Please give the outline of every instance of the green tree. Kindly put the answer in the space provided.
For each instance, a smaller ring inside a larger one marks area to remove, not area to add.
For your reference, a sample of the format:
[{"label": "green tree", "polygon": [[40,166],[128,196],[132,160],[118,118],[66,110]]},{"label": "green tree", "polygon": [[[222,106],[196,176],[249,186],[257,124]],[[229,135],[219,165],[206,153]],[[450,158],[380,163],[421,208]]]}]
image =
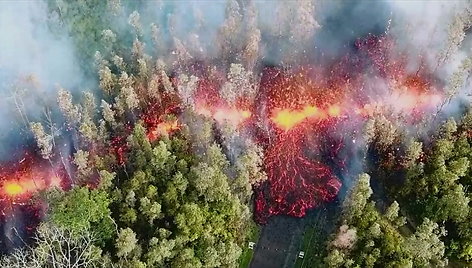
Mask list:
[{"label": "green tree", "polygon": [[[135,235],[138,250],[122,251],[114,256],[118,263],[125,263],[129,266],[131,261],[138,261],[152,267],[159,266],[182,267],[218,267],[225,266],[232,267],[236,265],[241,250],[238,244],[243,242],[250,222],[249,210],[231,190],[226,173],[229,163],[219,147],[215,144],[204,148],[205,152],[200,159],[191,152],[187,139],[176,137],[170,139],[165,137],[152,143],[148,140],[144,126],[138,123],[127,140],[130,147],[129,156],[130,161],[126,166],[127,172],[112,181],[116,184],[113,193],[112,214],[119,218],[118,226],[124,230],[131,230]],[[126,237],[128,232],[120,235],[121,241]],[[132,252],[128,256],[123,252]],[[115,246],[118,250],[122,247]]]},{"label": "green tree", "polygon": [[439,239],[445,235],[445,231],[442,229],[435,223],[426,218],[421,225],[417,228],[416,232],[405,241],[405,247],[412,255],[414,263],[414,267],[443,267],[447,265],[448,261],[444,258],[445,250],[444,243]]},{"label": "green tree", "polygon": [[106,192],[99,190],[91,190],[85,187],[75,187],[67,192],[54,191],[50,193],[48,197],[49,205],[49,221],[61,228],[68,231],[73,235],[80,235],[87,231],[93,231],[98,243],[103,243],[113,236],[114,227],[109,206],[111,202]]},{"label": "green tree", "polygon": [[372,194],[372,190],[370,187],[370,176],[367,174],[361,174],[358,179],[357,184],[353,188],[346,198],[343,205],[344,206],[343,211],[347,220],[349,221],[353,221],[356,219],[360,219],[366,206],[368,205],[368,201]]},{"label": "green tree", "polygon": [[117,250],[116,255],[121,258],[122,257],[127,258],[133,250],[137,247],[137,243],[138,241],[136,237],[136,234],[129,228],[125,228],[127,229],[121,229],[116,240],[115,245]]}]

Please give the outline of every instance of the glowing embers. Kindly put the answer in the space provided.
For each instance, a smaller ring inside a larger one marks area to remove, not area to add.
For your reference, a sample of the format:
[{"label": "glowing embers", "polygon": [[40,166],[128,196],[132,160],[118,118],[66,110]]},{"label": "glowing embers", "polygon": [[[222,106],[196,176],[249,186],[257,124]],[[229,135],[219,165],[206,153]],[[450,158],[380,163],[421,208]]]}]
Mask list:
[{"label": "glowing embers", "polygon": [[337,105],[333,105],[329,106],[326,110],[322,110],[316,107],[317,106],[307,105],[302,110],[282,109],[275,109],[271,118],[271,119],[276,125],[279,128],[286,131],[291,129],[306,120],[313,119],[317,119],[319,120],[326,119],[329,117],[337,117],[341,115],[341,108]]},{"label": "glowing embers", "polygon": [[320,162],[308,159],[304,154],[302,149],[303,141],[303,137],[289,133],[284,133],[279,136],[277,141],[268,148],[265,153],[264,165],[268,176],[268,180],[264,186],[260,188],[256,195],[255,212],[255,219],[260,223],[265,223],[270,216],[283,214],[298,217],[303,217],[308,209],[312,209],[321,203],[333,200],[336,196],[341,186],[340,182],[336,177],[328,166]]},{"label": "glowing embers", "polygon": [[165,110],[161,105],[157,104],[150,105],[141,117],[145,124],[147,132],[147,136],[150,141],[154,141],[160,137],[164,135],[170,135],[180,130],[182,126],[178,118],[181,113],[180,107],[176,105],[169,105]]},{"label": "glowing embers", "polygon": [[181,129],[181,125],[177,119],[172,119],[172,120],[160,122],[154,127],[148,129],[148,140],[153,141],[163,135],[168,135]]},{"label": "glowing embers", "polygon": [[329,115],[327,116],[333,117],[337,117],[341,115],[341,108],[337,105],[331,105],[328,109],[327,114]]}]

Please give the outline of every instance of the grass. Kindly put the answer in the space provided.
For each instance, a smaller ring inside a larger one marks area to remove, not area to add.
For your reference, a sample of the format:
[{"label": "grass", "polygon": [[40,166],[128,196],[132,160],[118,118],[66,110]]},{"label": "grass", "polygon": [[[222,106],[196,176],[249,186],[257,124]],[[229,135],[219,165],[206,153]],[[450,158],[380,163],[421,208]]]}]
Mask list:
[{"label": "grass", "polygon": [[248,268],[250,264],[254,254],[254,249],[249,249],[248,244],[251,241],[257,243],[258,239],[259,241],[260,231],[261,227],[254,223],[253,224],[250,229],[250,231],[246,244],[243,245],[243,251],[240,257],[239,263],[239,267],[242,268]]},{"label": "grass", "polygon": [[325,213],[319,213],[314,221],[313,225],[306,228],[301,245],[300,250],[304,252],[305,254],[303,259],[297,257],[294,267],[295,268],[322,267],[323,261],[323,255],[325,248],[326,231],[324,228],[327,222]]}]

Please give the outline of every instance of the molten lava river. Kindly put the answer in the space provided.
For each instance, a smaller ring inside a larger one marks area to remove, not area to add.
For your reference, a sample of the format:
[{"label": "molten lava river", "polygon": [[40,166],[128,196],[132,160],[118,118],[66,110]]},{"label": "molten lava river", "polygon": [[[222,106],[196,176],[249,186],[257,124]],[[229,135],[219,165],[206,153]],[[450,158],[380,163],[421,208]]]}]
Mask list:
[{"label": "molten lava river", "polygon": [[[342,185],[338,171],[346,169],[345,158],[361,132],[366,119],[381,115],[393,120],[401,117],[403,125],[414,125],[435,112],[443,101],[442,93],[433,85],[440,84],[432,78],[434,74],[425,68],[412,72],[406,72],[407,60],[400,55],[392,61],[389,38],[372,37],[357,42],[358,52],[328,66],[297,66],[288,71],[273,67],[264,67],[255,94],[251,96],[240,94],[230,101],[222,96],[221,89],[226,79],[224,72],[211,75],[205,71],[194,71],[199,80],[191,105],[184,105],[177,93],[163,97],[161,103],[149,107],[140,117],[147,127],[148,137],[152,142],[164,134],[179,131],[186,120],[180,116],[184,109],[192,108],[196,113],[214,120],[215,125],[228,124],[235,126],[244,139],[249,139],[262,147],[264,151],[264,167],[268,180],[255,188],[255,219],[260,223],[264,223],[273,215],[304,216],[308,210],[335,199]],[[29,160],[19,164],[18,171],[2,170],[0,192],[4,208],[11,204],[25,203],[33,193],[61,184],[56,171],[52,171],[48,164],[38,165]],[[119,163],[125,162],[127,153],[126,134],[119,134],[111,142]],[[176,77],[173,81],[174,88],[179,83]]]},{"label": "molten lava river", "polygon": [[257,94],[252,101],[248,101],[244,95],[232,103],[226,102],[217,89],[218,85],[202,79],[195,95],[196,111],[201,114],[213,118],[215,122],[232,124],[244,132],[264,149],[264,169],[267,174],[268,180],[255,188],[255,218],[258,223],[266,223],[271,215],[288,215],[296,217],[303,217],[307,211],[321,204],[335,199],[342,185],[337,175],[347,173],[347,159],[354,149],[358,137],[362,138],[362,130],[367,119],[383,116],[393,121],[400,120],[402,125],[417,125],[428,116],[435,113],[443,100],[443,96],[434,85],[438,84],[433,75],[428,69],[422,67],[416,74],[406,71],[407,60],[400,55],[396,60],[390,60],[392,42],[387,38],[370,37],[357,43],[358,52],[328,67],[300,66],[289,71],[269,66],[263,70]]}]

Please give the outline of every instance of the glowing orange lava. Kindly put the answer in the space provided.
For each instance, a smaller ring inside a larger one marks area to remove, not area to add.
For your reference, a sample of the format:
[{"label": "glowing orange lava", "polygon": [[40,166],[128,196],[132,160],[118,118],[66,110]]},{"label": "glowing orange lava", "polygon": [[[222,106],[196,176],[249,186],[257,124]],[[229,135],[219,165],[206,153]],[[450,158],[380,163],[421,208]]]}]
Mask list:
[{"label": "glowing orange lava", "polygon": [[336,117],[340,116],[341,112],[341,108],[337,105],[333,105],[329,107],[328,111],[328,115],[332,117]]},{"label": "glowing orange lava", "polygon": [[302,110],[280,109],[276,109],[271,119],[276,125],[278,127],[286,131],[291,129],[306,120],[311,119],[325,119],[329,117],[337,117],[341,115],[341,109],[339,105],[332,105],[328,107],[325,111],[318,108],[312,105],[306,105]]},{"label": "glowing orange lava", "polygon": [[148,139],[151,141],[155,140],[163,135],[167,135],[172,133],[181,129],[181,125],[177,119],[169,121],[166,121],[159,123],[154,127],[150,128],[148,135]]},{"label": "glowing orange lava", "polygon": [[162,134],[167,134],[173,131],[179,130],[180,128],[180,126],[177,119],[169,122],[163,122],[159,124],[157,126],[155,131]]},{"label": "glowing orange lava", "polygon": [[3,186],[4,192],[9,196],[16,196],[24,193],[25,191],[24,189],[19,183],[15,182],[6,182]]},{"label": "glowing orange lava", "polygon": [[36,178],[30,177],[32,175],[30,174],[17,178],[9,179],[3,182],[3,184],[1,187],[1,192],[5,195],[14,198],[27,197],[36,192],[44,190],[53,187],[60,187],[60,182],[59,178],[55,176],[48,177],[40,177]]},{"label": "glowing orange lava", "polygon": [[299,110],[299,111],[287,109],[276,110],[271,118],[274,123],[280,128],[286,131],[292,128],[305,120],[309,118],[313,118],[320,114],[318,108],[314,106],[305,106],[303,110]]},{"label": "glowing orange lava", "polygon": [[36,163],[31,159],[28,159],[13,170],[11,171],[2,170],[0,177],[0,196],[3,196],[17,200],[26,200],[31,197],[34,193],[54,187],[61,188],[61,180],[55,172],[50,166]]}]

